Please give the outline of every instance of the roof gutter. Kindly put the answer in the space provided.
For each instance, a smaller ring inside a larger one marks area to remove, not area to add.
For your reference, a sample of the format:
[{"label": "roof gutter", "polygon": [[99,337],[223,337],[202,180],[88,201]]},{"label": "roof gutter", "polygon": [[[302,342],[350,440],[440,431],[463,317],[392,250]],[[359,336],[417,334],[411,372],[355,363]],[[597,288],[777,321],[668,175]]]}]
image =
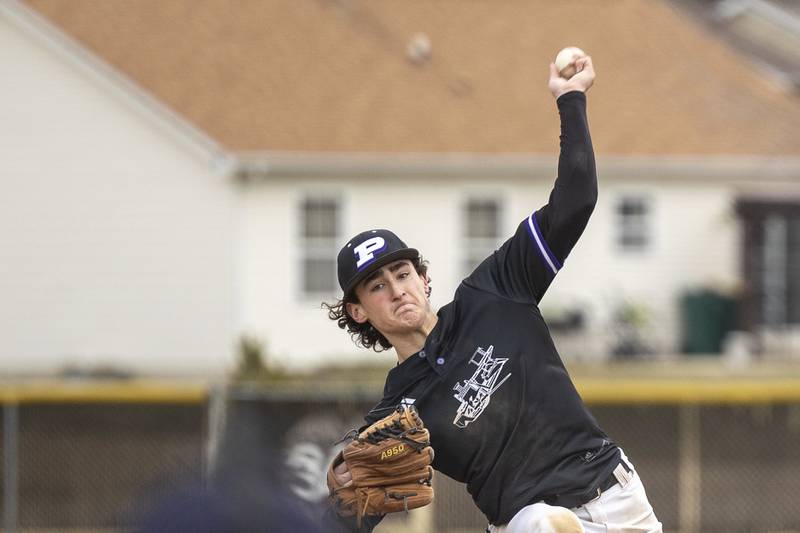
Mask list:
[{"label": "roof gutter", "polygon": [[[230,161],[229,173],[242,181],[255,181],[295,177],[348,178],[412,177],[473,179],[490,178],[524,179],[554,178],[557,168],[557,157],[552,156],[508,154],[504,155],[460,154],[379,154],[299,152],[277,153],[241,153]],[[694,180],[701,179],[726,182],[778,181],[800,181],[800,157],[748,156],[597,156],[598,175],[611,179],[656,181]]]}]

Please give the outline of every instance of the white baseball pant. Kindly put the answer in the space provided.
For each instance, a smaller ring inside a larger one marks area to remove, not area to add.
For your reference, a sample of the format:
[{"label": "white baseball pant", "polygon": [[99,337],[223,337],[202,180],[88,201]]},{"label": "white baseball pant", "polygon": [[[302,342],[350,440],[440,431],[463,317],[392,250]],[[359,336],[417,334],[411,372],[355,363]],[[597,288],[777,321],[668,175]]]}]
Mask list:
[{"label": "white baseball pant", "polygon": [[489,526],[487,532],[495,533],[662,533],[662,524],[658,521],[648,500],[640,478],[623,453],[622,458],[630,467],[631,472],[627,472],[620,467],[615,472],[618,482],[596,498],[579,507],[568,509],[539,502],[525,507],[516,514],[507,525],[499,526]]}]

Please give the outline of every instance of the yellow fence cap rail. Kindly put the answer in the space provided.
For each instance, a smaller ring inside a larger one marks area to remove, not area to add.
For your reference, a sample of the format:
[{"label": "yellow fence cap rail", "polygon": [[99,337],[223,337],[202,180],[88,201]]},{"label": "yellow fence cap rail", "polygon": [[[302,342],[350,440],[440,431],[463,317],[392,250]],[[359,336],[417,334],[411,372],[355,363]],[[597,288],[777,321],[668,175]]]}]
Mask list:
[{"label": "yellow fence cap rail", "polygon": [[726,379],[712,380],[680,379],[676,380],[664,379],[639,379],[577,378],[574,383],[585,402],[593,404],[747,404],[800,402],[800,378],[785,379]]},{"label": "yellow fence cap rail", "polygon": [[[580,376],[573,380],[583,400],[590,404],[737,404],[800,403],[800,378],[732,378],[710,379],[684,378],[610,378],[606,376],[594,378]],[[48,403],[130,403],[195,404],[205,402],[209,396],[210,384],[203,382],[148,380],[100,381],[76,381],[55,380],[47,381],[0,383],[0,404]],[[297,387],[296,394],[313,396],[308,388]],[[345,397],[353,392],[350,387],[337,393]],[[266,387],[272,391],[276,387]]]},{"label": "yellow fence cap rail", "polygon": [[200,403],[206,400],[208,393],[208,385],[204,383],[149,380],[127,380],[124,381],[42,381],[19,383],[0,384],[0,403],[7,404],[37,403]]}]

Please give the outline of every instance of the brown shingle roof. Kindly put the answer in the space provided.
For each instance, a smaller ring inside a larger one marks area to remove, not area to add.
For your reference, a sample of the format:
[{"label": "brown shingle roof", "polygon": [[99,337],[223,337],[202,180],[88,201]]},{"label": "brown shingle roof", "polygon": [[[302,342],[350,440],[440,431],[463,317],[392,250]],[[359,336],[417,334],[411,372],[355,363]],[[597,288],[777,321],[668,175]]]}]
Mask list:
[{"label": "brown shingle roof", "polygon": [[[555,153],[559,124],[546,86],[547,64],[563,45],[578,45],[592,54],[599,75],[590,95],[590,118],[598,154],[735,154],[800,155],[800,103],[757,73],[752,66],[668,4],[653,0],[279,0],[26,0],[27,4],[232,151],[296,151]],[[432,60],[421,66],[413,65],[404,54],[409,39],[422,31],[432,40]]]}]

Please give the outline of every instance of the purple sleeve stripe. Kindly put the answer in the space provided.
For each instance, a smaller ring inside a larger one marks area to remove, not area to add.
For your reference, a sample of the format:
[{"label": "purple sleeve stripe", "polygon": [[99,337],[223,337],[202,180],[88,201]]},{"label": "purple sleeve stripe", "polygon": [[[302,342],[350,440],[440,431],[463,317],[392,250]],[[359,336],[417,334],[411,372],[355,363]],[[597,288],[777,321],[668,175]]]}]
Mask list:
[{"label": "purple sleeve stripe", "polygon": [[554,275],[555,275],[562,266],[558,260],[549,248],[543,237],[534,214],[531,214],[528,218],[528,228],[532,238],[534,241],[540,254]]}]

